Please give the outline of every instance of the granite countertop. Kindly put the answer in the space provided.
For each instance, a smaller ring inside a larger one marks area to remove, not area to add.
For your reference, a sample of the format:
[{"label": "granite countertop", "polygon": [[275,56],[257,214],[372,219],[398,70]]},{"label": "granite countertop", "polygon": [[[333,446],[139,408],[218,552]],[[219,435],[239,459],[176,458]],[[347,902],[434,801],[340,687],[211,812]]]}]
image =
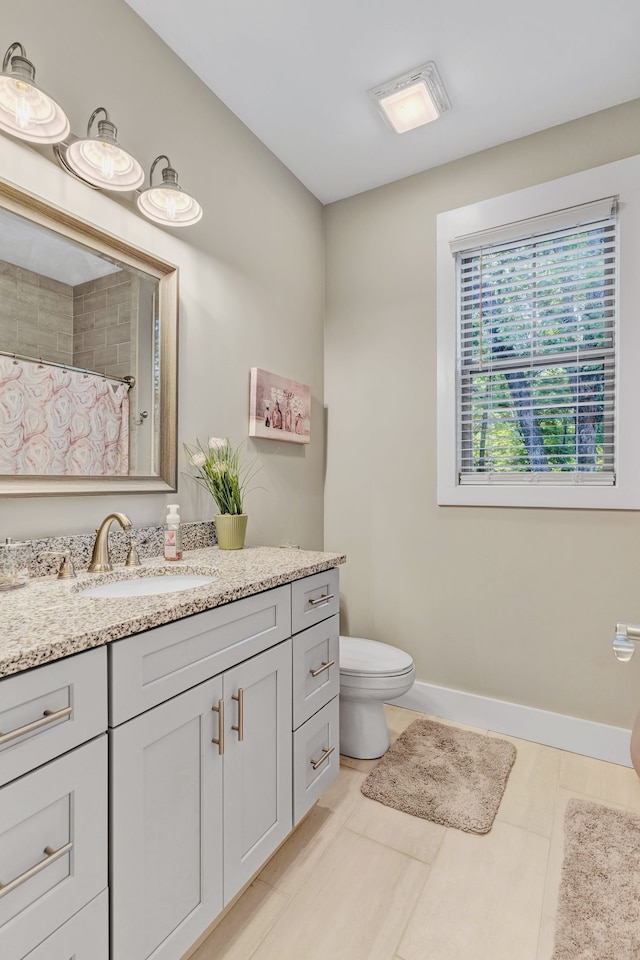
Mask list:
[{"label": "granite countertop", "polygon": [[[246,547],[241,550],[229,551],[210,547],[185,552],[181,561],[167,563],[161,556],[143,561],[139,568],[118,567],[108,574],[78,573],[77,579],[59,581],[55,576],[30,579],[25,587],[0,593],[0,614],[2,618],[2,631],[0,641],[0,677],[6,676],[243,598],[336,566],[346,562],[345,555],[276,547]],[[81,591],[89,586],[144,575],[170,575],[180,573],[197,573],[215,577],[214,583],[183,591],[151,596],[120,598],[93,598],[82,595]]]}]

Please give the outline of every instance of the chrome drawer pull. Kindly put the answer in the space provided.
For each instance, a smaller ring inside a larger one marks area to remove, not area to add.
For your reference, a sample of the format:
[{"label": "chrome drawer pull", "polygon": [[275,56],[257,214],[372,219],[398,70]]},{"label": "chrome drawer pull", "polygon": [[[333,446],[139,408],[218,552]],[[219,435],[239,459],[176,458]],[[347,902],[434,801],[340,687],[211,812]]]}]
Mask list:
[{"label": "chrome drawer pull", "polygon": [[244,689],[239,687],[237,695],[232,695],[232,700],[238,701],[238,725],[232,725],[231,729],[238,732],[238,741],[243,741],[244,737]]},{"label": "chrome drawer pull", "polygon": [[308,601],[309,605],[315,606],[326,603],[335,598],[335,594],[327,594],[314,599],[309,599]]},{"label": "chrome drawer pull", "polygon": [[224,754],[224,738],[225,734],[224,729],[224,699],[219,699],[218,706],[213,706],[211,710],[218,713],[218,738],[211,739],[214,744],[218,745],[219,756]]},{"label": "chrome drawer pull", "polygon": [[316,760],[317,761],[311,760],[310,762],[314,770],[315,770],[323,763],[327,760],[334,751],[336,747],[332,746],[329,748],[323,748],[323,754],[320,759]]},{"label": "chrome drawer pull", "polygon": [[329,669],[335,665],[336,660],[331,660],[327,662],[322,661],[322,666],[315,670],[310,670],[309,672],[312,677],[315,678],[325,671]]},{"label": "chrome drawer pull", "polygon": [[0,733],[0,746],[23,735],[42,728],[63,718],[71,715],[73,707],[69,706],[55,711],[45,710],[42,718],[27,724],[5,734]]},{"label": "chrome drawer pull", "polygon": [[54,850],[48,846],[44,849],[44,853],[47,854],[46,858],[33,866],[17,877],[5,885],[0,883],[0,898],[37,874],[45,868],[63,856],[71,850],[74,843],[70,841],[57,850]]}]

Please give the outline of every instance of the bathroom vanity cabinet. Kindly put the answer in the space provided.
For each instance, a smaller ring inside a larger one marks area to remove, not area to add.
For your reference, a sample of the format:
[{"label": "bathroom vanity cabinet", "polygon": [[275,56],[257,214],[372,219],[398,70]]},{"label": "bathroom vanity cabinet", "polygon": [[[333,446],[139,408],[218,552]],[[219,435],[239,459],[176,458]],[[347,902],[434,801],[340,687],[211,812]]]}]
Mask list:
[{"label": "bathroom vanity cabinet", "polygon": [[[252,878],[338,773],[338,571],[330,569],[0,681],[0,871],[0,956],[6,960],[178,960]],[[107,856],[110,860],[109,891],[107,887]]]},{"label": "bathroom vanity cabinet", "polygon": [[[107,688],[106,649],[98,649],[24,673],[0,682],[0,833],[0,956],[5,960],[59,960],[108,960],[107,836]],[[73,954],[64,951],[70,938],[75,943]],[[54,943],[49,944],[50,933],[60,930]],[[96,931],[102,934],[96,945]]]}]

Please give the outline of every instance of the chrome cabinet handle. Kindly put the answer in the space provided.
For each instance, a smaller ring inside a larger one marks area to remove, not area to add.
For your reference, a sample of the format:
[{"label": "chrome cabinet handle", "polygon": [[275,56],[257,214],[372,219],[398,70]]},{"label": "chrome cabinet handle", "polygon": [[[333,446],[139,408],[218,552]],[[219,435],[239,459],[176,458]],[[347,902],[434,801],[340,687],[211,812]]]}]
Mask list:
[{"label": "chrome cabinet handle", "polygon": [[231,727],[232,730],[237,731],[238,735],[238,741],[243,741],[244,737],[244,689],[239,687],[237,695],[232,695],[232,700],[238,701],[238,724]]},{"label": "chrome cabinet handle", "polygon": [[309,670],[310,675],[315,678],[325,671],[329,669],[335,665],[336,660],[331,660],[327,662],[323,661],[321,667],[315,670]]},{"label": "chrome cabinet handle", "polygon": [[73,707],[69,706],[55,711],[45,710],[42,718],[15,729],[5,734],[0,733],[0,746],[27,733],[37,730],[57,721],[58,720],[71,715]]},{"label": "chrome cabinet handle", "polygon": [[315,606],[326,603],[335,598],[335,594],[327,594],[314,599],[309,599],[308,601],[309,605]]},{"label": "chrome cabinet handle", "polygon": [[44,853],[47,854],[46,858],[33,866],[20,875],[4,885],[0,882],[0,898],[34,876],[70,851],[74,844],[70,841],[57,850],[54,850],[48,846],[44,849]]},{"label": "chrome cabinet handle", "polygon": [[323,755],[316,761],[310,759],[310,762],[314,770],[315,770],[331,756],[336,747],[332,746],[329,748],[323,748]]},{"label": "chrome cabinet handle", "polygon": [[219,755],[224,755],[224,739],[225,735],[224,728],[224,699],[218,699],[218,706],[212,706],[212,711],[217,712],[218,714],[218,738],[213,738],[212,742],[218,746]]}]

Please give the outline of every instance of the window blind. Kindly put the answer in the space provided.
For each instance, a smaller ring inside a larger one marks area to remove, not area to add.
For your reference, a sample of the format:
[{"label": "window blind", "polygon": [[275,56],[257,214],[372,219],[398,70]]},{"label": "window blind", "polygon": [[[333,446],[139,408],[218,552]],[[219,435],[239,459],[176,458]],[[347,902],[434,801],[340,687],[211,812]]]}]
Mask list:
[{"label": "window blind", "polygon": [[543,231],[538,220],[519,224],[520,238],[504,232],[473,246],[457,250],[458,320],[458,462],[460,483],[504,482],[615,483],[616,299],[617,230],[615,201],[611,198],[577,209],[569,219],[563,210],[558,218],[546,217]]}]

